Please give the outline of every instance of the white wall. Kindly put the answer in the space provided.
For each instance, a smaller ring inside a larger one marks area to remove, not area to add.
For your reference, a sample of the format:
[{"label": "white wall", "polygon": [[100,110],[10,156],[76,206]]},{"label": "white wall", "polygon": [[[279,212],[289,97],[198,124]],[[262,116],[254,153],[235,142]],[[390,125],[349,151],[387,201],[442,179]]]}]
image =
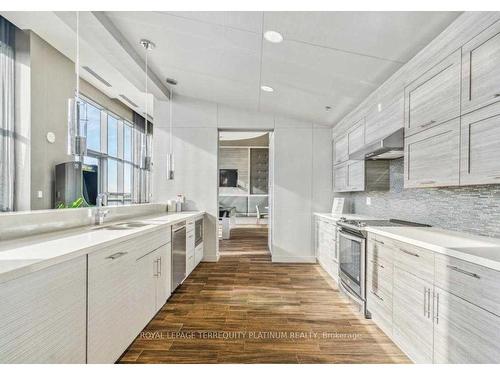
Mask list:
[{"label": "white wall", "polygon": [[282,262],[315,262],[312,242],[312,211],[328,211],[331,206],[331,129],[316,126],[311,123],[255,112],[241,110],[213,103],[178,96],[173,103],[173,135],[175,166],[175,180],[166,181],[166,155],[168,151],[169,102],[155,101],[155,121],[153,159],[153,203],[175,198],[176,193],[185,193],[188,203],[187,208],[205,210],[209,217],[205,241],[205,260],[214,262],[218,259],[217,226],[218,205],[217,198],[217,175],[218,129],[247,129],[274,130],[274,173],[273,232],[273,246],[272,253],[273,261]]}]

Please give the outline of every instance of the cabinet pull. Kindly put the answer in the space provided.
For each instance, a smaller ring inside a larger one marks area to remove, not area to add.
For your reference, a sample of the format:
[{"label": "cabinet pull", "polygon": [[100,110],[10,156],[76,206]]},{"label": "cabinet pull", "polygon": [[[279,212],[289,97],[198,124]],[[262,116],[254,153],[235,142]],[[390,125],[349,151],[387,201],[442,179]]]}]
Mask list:
[{"label": "cabinet pull", "polygon": [[455,266],[447,265],[447,268],[451,268],[450,269],[458,272],[475,278],[480,279],[480,277],[478,274],[467,271],[459,268]]},{"label": "cabinet pull", "polygon": [[162,264],[161,262],[161,258],[162,257],[158,258],[157,263],[157,267],[158,271],[157,272],[157,276],[160,276],[161,274],[161,267],[162,269],[161,264]]},{"label": "cabinet pull", "polygon": [[127,254],[127,252],[118,252],[116,253],[115,253],[107,257],[106,259],[109,259],[114,260],[122,256]]},{"label": "cabinet pull", "polygon": [[424,124],[420,125],[420,127],[427,127],[437,122],[434,120],[432,120]]},{"label": "cabinet pull", "polygon": [[497,94],[494,94],[495,99],[496,97],[500,97],[500,93],[495,93]]},{"label": "cabinet pull", "polygon": [[431,290],[432,289],[428,288],[427,293],[427,317],[430,318],[430,305],[431,301],[430,300]]},{"label": "cabinet pull", "polygon": [[436,298],[436,324],[440,323],[439,322],[439,293],[437,293]]},{"label": "cabinet pull", "polygon": [[425,318],[427,315],[427,305],[426,307],[427,301],[427,289],[424,285],[424,292],[423,315]]},{"label": "cabinet pull", "polygon": [[415,257],[420,257],[420,255],[406,250],[404,249],[399,248],[400,252],[401,250],[402,252]]},{"label": "cabinet pull", "polygon": [[437,181],[431,180],[427,181],[424,181],[420,182],[420,185],[425,185],[437,183],[435,182]]},{"label": "cabinet pull", "polygon": [[385,300],[375,292],[376,291],[371,290],[371,293],[380,300],[383,301]]},{"label": "cabinet pull", "polygon": [[373,260],[370,260],[373,264],[379,266],[381,268],[386,268],[384,266],[380,264]]},{"label": "cabinet pull", "polygon": [[373,241],[382,245],[386,244],[382,241],[375,239],[373,239]]}]

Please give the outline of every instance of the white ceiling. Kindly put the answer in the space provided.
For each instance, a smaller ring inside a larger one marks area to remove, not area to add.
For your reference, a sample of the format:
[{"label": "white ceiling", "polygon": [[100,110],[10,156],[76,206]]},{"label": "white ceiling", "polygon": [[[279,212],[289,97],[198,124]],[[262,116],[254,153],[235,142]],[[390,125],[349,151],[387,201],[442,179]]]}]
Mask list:
[{"label": "white ceiling", "polygon": [[[450,24],[458,16],[459,12],[106,12],[107,16],[136,50],[141,51],[138,40],[145,37],[158,45],[151,53],[152,69],[161,77],[173,77],[180,82],[175,89],[179,94],[255,110],[281,114],[331,125],[339,120]],[[284,36],[284,42],[272,45],[261,37],[265,30],[277,30]],[[260,90],[261,84],[275,88],[274,93],[265,93]],[[329,112],[324,111],[326,105],[333,107]]]},{"label": "white ceiling", "polygon": [[[139,44],[139,40],[145,38],[154,42],[156,47],[150,54],[149,61],[154,76],[149,81],[149,89],[156,97],[165,99],[165,77],[173,77],[180,83],[174,88],[177,94],[243,108],[303,119],[321,124],[333,125],[358,104],[453,21],[459,12],[103,12],[80,12],[81,65],[87,65],[113,85],[109,89],[84,71],[80,71],[83,77],[113,98],[123,94],[139,104],[139,111],[144,111],[144,50]],[[75,60],[75,12],[1,12],[4,16],[21,28],[33,30],[71,59]],[[267,30],[277,30],[283,35],[284,41],[278,45],[263,40],[262,33]],[[272,93],[261,92],[260,85],[268,85],[276,90]],[[326,104],[333,108],[325,112]]]}]

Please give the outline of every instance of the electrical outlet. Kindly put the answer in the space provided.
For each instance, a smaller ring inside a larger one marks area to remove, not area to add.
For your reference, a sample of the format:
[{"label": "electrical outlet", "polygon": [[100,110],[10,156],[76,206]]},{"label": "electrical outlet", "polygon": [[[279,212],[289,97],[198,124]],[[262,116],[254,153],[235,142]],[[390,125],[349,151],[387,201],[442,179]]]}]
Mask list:
[{"label": "electrical outlet", "polygon": [[367,205],[371,205],[371,197],[366,197],[366,203]]},{"label": "electrical outlet", "polygon": [[39,199],[43,198],[43,191],[39,190],[38,192],[37,190],[37,196]]}]

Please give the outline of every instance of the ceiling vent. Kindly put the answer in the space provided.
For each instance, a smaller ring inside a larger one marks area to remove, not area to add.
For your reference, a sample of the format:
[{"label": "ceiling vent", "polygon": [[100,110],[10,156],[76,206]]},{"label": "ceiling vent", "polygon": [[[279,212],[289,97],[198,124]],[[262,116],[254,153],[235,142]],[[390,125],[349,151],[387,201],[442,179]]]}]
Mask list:
[{"label": "ceiling vent", "polygon": [[102,77],[89,67],[87,66],[86,66],[81,67],[103,84],[108,87],[112,87],[112,85],[104,79]]},{"label": "ceiling vent", "polygon": [[126,96],[122,94],[120,94],[119,97],[126,102],[135,108],[139,107],[138,106],[136,103],[131,100]]}]

